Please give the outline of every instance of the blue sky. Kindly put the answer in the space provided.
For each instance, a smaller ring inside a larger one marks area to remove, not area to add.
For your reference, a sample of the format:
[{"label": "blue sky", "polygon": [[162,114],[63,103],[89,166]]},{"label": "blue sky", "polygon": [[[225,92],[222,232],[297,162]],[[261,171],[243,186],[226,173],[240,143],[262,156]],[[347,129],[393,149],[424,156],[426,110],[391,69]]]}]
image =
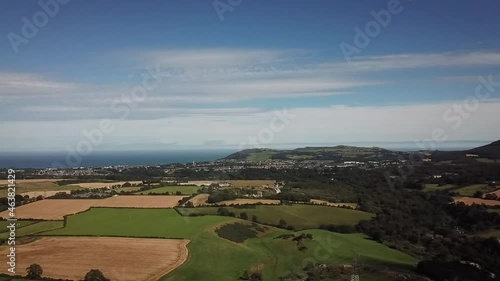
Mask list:
[{"label": "blue sky", "polygon": [[[99,1],[61,0],[23,1],[8,0],[0,2],[0,51],[0,123],[4,131],[0,136],[1,150],[63,150],[75,146],[87,138],[84,132],[96,132],[102,120],[111,120],[114,130],[103,132],[93,149],[123,149],[204,147],[281,146],[296,143],[300,144],[396,141],[421,142],[432,137],[435,131],[444,132],[439,142],[466,140],[490,141],[499,138],[500,102],[500,25],[498,1],[346,1],[183,0],[165,1]],[[146,93],[145,99],[130,99],[134,87],[142,85],[148,66],[162,75]],[[276,110],[286,110],[292,118],[273,127]],[[370,41],[364,46],[355,43],[357,26]],[[478,76],[490,81],[490,87],[483,85],[481,98],[474,94],[480,83]],[[341,46],[347,45],[358,50],[347,60]],[[33,34],[24,35],[26,21],[38,28]],[[391,16],[378,23],[372,13]],[[379,27],[368,36],[366,29],[371,23]],[[461,113],[457,107],[465,103],[470,105]]]}]

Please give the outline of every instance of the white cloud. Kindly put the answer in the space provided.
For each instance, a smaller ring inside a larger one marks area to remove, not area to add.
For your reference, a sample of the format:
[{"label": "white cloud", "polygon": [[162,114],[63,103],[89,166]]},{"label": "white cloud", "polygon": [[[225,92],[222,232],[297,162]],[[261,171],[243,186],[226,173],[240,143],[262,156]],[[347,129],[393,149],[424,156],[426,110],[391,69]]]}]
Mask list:
[{"label": "white cloud", "polygon": [[[446,123],[443,118],[444,112],[453,109],[453,105],[462,103],[462,101],[421,105],[362,107],[335,106],[318,108],[292,108],[287,111],[296,116],[282,132],[276,133],[272,142],[262,146],[270,146],[277,143],[334,143],[392,141],[411,141],[429,139],[434,129],[442,129],[450,141],[455,140],[491,140],[498,139],[500,112],[500,100],[481,103],[478,109],[470,113],[469,118],[463,118],[463,122],[457,130],[452,128],[453,123]],[[202,145],[208,140],[224,140],[225,144],[237,146],[249,137],[256,137],[261,129],[269,128],[269,122],[274,116],[272,112],[255,109],[233,108],[230,109],[193,110],[182,115],[174,115],[168,118],[149,120],[128,120],[114,121],[117,127],[113,133],[105,136],[101,149],[112,148],[117,143],[123,144],[125,149],[128,145],[141,143],[145,149],[151,143],[176,143],[184,145]],[[3,123],[1,128],[12,133],[0,136],[0,142],[5,150],[12,149],[21,149],[32,144],[34,134],[38,143],[45,145],[47,149],[63,150],[67,145],[74,146],[83,138],[80,130],[97,128],[98,120],[78,120],[76,121],[39,122],[32,121]]]}]

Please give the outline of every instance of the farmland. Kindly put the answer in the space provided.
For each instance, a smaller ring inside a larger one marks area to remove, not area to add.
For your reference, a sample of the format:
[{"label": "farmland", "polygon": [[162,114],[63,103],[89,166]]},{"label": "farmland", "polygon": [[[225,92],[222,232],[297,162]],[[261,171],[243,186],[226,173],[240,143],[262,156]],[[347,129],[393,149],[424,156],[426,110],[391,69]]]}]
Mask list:
[{"label": "farmland", "polygon": [[[65,215],[73,214],[81,212],[93,207],[111,207],[134,208],[171,208],[177,205],[178,201],[184,197],[182,196],[117,196],[104,199],[47,199],[21,206],[16,209],[16,215],[18,219],[31,219],[54,220],[62,220]],[[8,215],[8,211],[0,212],[0,217],[6,218]]]},{"label": "farmland", "polygon": [[176,192],[181,192],[182,195],[190,195],[197,192],[200,188],[201,187],[193,186],[166,186],[162,187],[156,188],[145,190],[147,191],[141,191],[135,192],[135,194],[146,195],[153,193],[155,193],[159,194],[167,192],[170,194],[176,194]]},{"label": "farmland", "polygon": [[427,192],[439,190],[444,190],[456,188],[456,186],[451,184],[440,185],[436,184],[425,184],[425,186],[423,190]]},{"label": "farmland", "polygon": [[[44,192],[47,191],[55,192],[60,191],[68,191],[81,188],[75,185],[58,185],[57,182],[59,180],[51,179],[35,179],[31,180],[16,180],[16,192],[19,194],[29,193],[30,197],[35,197],[35,195],[45,195]],[[0,183],[0,197],[6,197],[7,193],[7,181],[3,179]]]},{"label": "farmland", "polygon": [[[48,231],[56,229],[63,228],[64,224],[63,221],[18,221],[16,228],[16,235],[19,237],[38,234]],[[0,234],[0,239],[7,239],[9,234],[10,233],[4,232]]]},{"label": "farmland", "polygon": [[[365,212],[347,209],[325,206],[305,205],[297,204],[290,206],[256,206],[253,208],[245,208],[245,209],[230,207],[225,208],[230,212],[234,212],[237,217],[244,212],[250,217],[256,215],[259,222],[270,225],[277,225],[281,219],[285,220],[288,224],[298,229],[306,229],[317,228],[320,224],[350,225],[355,225],[361,220],[368,220],[373,216]],[[188,216],[191,214],[208,214],[213,215],[217,214],[218,207],[200,207],[198,208],[178,208],[179,212]]]},{"label": "farmland", "polygon": [[[120,186],[128,182],[125,181],[120,181],[122,182],[91,182],[77,183],[73,184],[82,188],[100,188],[112,186]],[[134,184],[142,184],[142,181],[131,181],[127,183]]]},{"label": "farmland", "polygon": [[[137,281],[135,280],[155,281],[184,262],[188,256],[186,246],[189,240],[149,239],[119,238],[109,237],[50,237],[39,239],[31,243],[18,246],[16,250],[17,254],[23,257],[18,263],[18,267],[25,268],[34,263],[40,264],[44,271],[44,275],[64,279],[80,280],[91,268],[99,268],[110,280]],[[2,250],[2,254],[7,254],[6,248]],[[4,266],[0,271],[7,273]]]},{"label": "farmland", "polygon": [[489,200],[477,198],[467,197],[461,197],[463,198],[459,198],[455,199],[455,202],[462,202],[466,204],[466,205],[479,204],[484,204],[488,206],[496,206],[500,205],[500,201],[496,200]]},{"label": "farmland", "polygon": [[[241,246],[217,236],[214,231],[220,225],[231,222],[246,222],[234,218],[214,216],[192,217],[182,217],[173,209],[128,209],[94,208],[91,210],[67,217],[67,227],[43,233],[44,235],[69,236],[119,236],[142,237],[179,238],[192,240],[188,246],[190,256],[184,264],[161,279],[165,281],[178,280],[213,280],[230,281],[237,280],[244,270],[254,267],[262,268],[265,280],[276,280],[287,270],[301,267],[304,258],[313,256],[315,251],[322,251],[322,257],[327,257],[324,261],[339,262],[352,260],[354,254],[351,249],[356,249],[367,263],[402,269],[410,269],[415,263],[414,259],[402,253],[372,241],[365,239],[365,235],[357,234],[343,235],[320,230],[314,230],[306,231],[313,233],[315,239],[305,242],[309,250],[303,253],[297,250],[293,242],[281,239],[273,239],[278,235],[293,232],[271,228],[264,236],[246,240]],[[215,253],[217,253],[217,259],[206,259]]]},{"label": "farmland", "polygon": [[458,192],[461,196],[467,196],[472,197],[477,191],[481,191],[483,193],[487,193],[495,190],[495,188],[493,188],[485,184],[476,184],[467,186],[457,189],[454,190],[454,192]]}]

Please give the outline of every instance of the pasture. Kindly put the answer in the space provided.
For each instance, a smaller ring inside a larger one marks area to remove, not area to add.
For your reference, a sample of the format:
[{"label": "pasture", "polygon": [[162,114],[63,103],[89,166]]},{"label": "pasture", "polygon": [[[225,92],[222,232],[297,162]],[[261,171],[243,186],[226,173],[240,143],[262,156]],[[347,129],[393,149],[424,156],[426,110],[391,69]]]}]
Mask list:
[{"label": "pasture", "polygon": [[487,193],[495,190],[496,189],[492,187],[485,184],[474,184],[468,186],[462,187],[458,189],[453,190],[454,192],[458,192],[461,196],[465,196],[472,197],[477,191],[481,191],[483,193]]},{"label": "pasture", "polygon": [[200,188],[201,187],[195,186],[165,186],[163,187],[155,188],[143,191],[138,191],[134,193],[136,194],[143,195],[147,195],[152,193],[156,193],[159,194],[167,192],[170,194],[176,194],[176,192],[181,192],[182,195],[190,195],[196,193],[197,193]]},{"label": "pasture", "polygon": [[[177,205],[179,200],[185,196],[131,196],[116,196],[104,199],[46,199],[27,204],[16,208],[16,218],[21,219],[50,220],[62,220],[65,215],[75,214],[86,210],[92,207],[108,207],[131,208],[171,208]],[[0,217],[4,218],[8,218],[8,210],[7,210],[0,213]]]},{"label": "pasture", "polygon": [[67,224],[65,228],[55,230],[44,233],[44,235],[62,235],[111,236],[144,237],[173,238],[182,238],[189,239],[194,236],[199,231],[207,228],[213,225],[233,220],[232,218],[214,216],[206,217],[182,217],[173,209],[128,209],[106,208],[93,208],[89,210],[67,217]]},{"label": "pasture", "polygon": [[[186,246],[189,240],[151,239],[121,238],[106,237],[44,237],[33,242],[17,246],[16,255],[20,257],[16,266],[23,269],[34,263],[40,264],[43,269],[43,276],[47,276],[64,279],[81,280],[90,269],[99,268],[110,280],[133,281],[139,280],[150,281],[155,281],[180,265],[186,260],[188,254]],[[8,247],[2,247],[1,254],[6,256]],[[7,273],[7,267],[3,267],[0,272]]]},{"label": "pasture", "polygon": [[438,190],[444,190],[456,188],[456,185],[448,184],[444,185],[432,184],[425,184],[423,191],[428,192],[430,192]]},{"label": "pasture", "polygon": [[[251,206],[246,208],[224,207],[230,212],[234,212],[237,217],[243,212],[247,214],[250,219],[255,215],[258,221],[264,224],[273,225],[277,225],[281,219],[285,220],[288,224],[293,226],[296,229],[305,229],[318,228],[320,224],[349,225],[355,225],[361,220],[368,220],[372,218],[372,214],[356,210],[333,207],[316,205],[294,204],[295,205],[263,206],[265,205]],[[219,207],[200,207],[196,208],[178,208],[180,213],[187,216],[191,214],[203,214],[216,215]]]},{"label": "pasture", "polygon": [[[64,224],[63,221],[18,221],[16,225],[16,236],[19,237],[31,235],[35,235],[43,233],[43,232],[61,228],[63,228]],[[9,237],[9,233],[7,231],[0,233],[0,239],[6,239]],[[7,230],[7,228],[4,229]],[[6,222],[1,222],[4,223]]]}]

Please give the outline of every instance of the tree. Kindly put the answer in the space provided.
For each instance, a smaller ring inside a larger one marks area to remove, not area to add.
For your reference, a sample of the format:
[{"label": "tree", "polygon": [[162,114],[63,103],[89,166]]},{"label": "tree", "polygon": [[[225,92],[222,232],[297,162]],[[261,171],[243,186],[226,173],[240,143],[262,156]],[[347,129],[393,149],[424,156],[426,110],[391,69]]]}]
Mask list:
[{"label": "tree", "polygon": [[105,277],[104,277],[103,273],[98,269],[91,269],[85,276],[84,281],[109,281],[111,280]]},{"label": "tree", "polygon": [[476,191],[473,195],[473,197],[478,198],[482,198],[483,196],[483,192],[479,191]]},{"label": "tree", "polygon": [[38,264],[31,264],[30,266],[26,268],[27,275],[25,276],[29,279],[40,279],[43,272],[43,271],[42,267]]},{"label": "tree", "polygon": [[258,222],[258,219],[256,215],[252,215],[252,222]]},{"label": "tree", "polygon": [[239,217],[241,218],[239,219],[248,220],[248,216],[246,212],[241,212]]},{"label": "tree", "polygon": [[287,222],[285,220],[281,219],[280,220],[278,226],[278,227],[282,228],[286,228],[287,226]]}]

